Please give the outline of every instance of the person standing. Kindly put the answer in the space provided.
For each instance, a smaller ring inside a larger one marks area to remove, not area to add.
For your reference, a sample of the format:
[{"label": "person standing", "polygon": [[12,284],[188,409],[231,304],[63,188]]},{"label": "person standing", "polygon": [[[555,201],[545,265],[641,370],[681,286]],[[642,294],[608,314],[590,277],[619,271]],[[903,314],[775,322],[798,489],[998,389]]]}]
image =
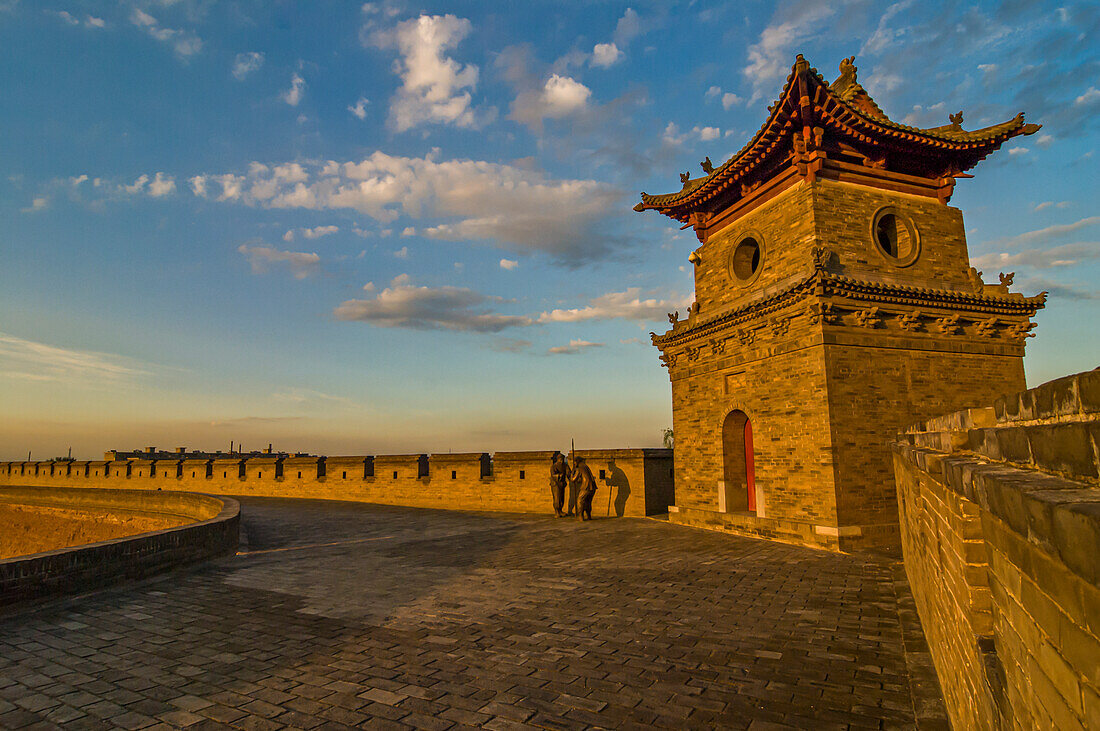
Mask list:
[{"label": "person standing", "polygon": [[597,486],[593,475],[584,458],[578,457],[570,479],[577,488],[578,496],[578,505],[577,509],[578,517],[582,520],[592,520],[592,505]]},{"label": "person standing", "polygon": [[550,477],[550,486],[555,517],[563,517],[563,508],[568,479],[568,467],[564,455],[560,452],[555,452],[551,458]]}]

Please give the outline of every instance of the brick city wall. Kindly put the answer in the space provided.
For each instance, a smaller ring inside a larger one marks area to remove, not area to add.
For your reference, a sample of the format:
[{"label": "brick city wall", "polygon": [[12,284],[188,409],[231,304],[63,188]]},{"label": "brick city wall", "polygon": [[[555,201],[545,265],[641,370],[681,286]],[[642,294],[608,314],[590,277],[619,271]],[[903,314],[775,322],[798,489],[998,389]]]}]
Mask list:
[{"label": "brick city wall", "polygon": [[[264,458],[184,459],[52,462],[0,462],[0,485],[32,485],[186,491],[224,495],[333,499],[419,507],[516,512],[552,513],[549,477],[551,451],[456,454]],[[672,450],[662,449],[616,449],[612,450],[576,450],[576,455],[585,458],[598,483],[594,515],[624,517],[663,513],[673,501]]]},{"label": "brick city wall", "polygon": [[958,412],[911,427],[893,446],[905,566],[954,728],[1100,728],[1100,404],[1100,369],[1057,380],[994,402],[994,406]]},{"label": "brick city wall", "polygon": [[75,509],[84,508],[146,514],[168,514],[193,518],[195,522],[178,527],[20,557],[0,560],[0,606],[65,594],[80,593],[129,579],[140,579],[180,566],[235,552],[238,544],[239,506],[233,499],[166,491],[151,494],[136,490],[51,487],[0,487],[0,502]]}]

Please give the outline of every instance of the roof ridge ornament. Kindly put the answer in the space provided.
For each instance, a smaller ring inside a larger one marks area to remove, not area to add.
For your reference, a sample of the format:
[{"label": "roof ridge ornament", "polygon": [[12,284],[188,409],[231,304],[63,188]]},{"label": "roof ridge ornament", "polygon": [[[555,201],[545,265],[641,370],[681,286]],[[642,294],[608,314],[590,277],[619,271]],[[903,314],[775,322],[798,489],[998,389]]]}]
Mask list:
[{"label": "roof ridge ornament", "polygon": [[957,130],[962,130],[963,115],[963,111],[961,110],[955,114],[949,114],[949,119],[953,128]]},{"label": "roof ridge ornament", "polygon": [[844,59],[840,62],[839,69],[841,75],[833,82],[832,86],[834,89],[845,88],[853,84],[857,83],[857,68],[854,63],[855,56],[854,55]]}]

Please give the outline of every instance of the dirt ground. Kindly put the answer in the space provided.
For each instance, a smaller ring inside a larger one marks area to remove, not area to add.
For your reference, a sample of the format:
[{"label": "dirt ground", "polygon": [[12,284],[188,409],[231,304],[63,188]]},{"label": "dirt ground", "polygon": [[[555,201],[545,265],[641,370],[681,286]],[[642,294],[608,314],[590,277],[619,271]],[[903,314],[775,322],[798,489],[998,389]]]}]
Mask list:
[{"label": "dirt ground", "polygon": [[182,525],[192,521],[182,517],[117,514],[104,511],[89,511],[26,505],[0,504],[0,559],[52,550],[64,547],[80,545]]}]

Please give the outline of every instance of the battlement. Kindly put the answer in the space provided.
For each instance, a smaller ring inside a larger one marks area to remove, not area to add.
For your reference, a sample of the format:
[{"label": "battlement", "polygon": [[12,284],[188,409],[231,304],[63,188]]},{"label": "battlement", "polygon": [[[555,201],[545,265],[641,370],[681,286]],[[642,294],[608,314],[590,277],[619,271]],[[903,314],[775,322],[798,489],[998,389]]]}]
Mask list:
[{"label": "battlement", "polygon": [[[0,485],[25,486],[54,485],[76,487],[188,491],[225,495],[327,499],[450,509],[552,513],[548,476],[553,450],[519,452],[320,456],[280,453],[248,453],[159,452],[152,450],[130,453],[115,451],[106,454],[122,458],[97,461],[68,460],[0,462]],[[577,450],[566,457],[583,457],[597,478],[596,516],[637,517],[666,512],[673,499],[673,457],[671,449],[599,449]]]}]

